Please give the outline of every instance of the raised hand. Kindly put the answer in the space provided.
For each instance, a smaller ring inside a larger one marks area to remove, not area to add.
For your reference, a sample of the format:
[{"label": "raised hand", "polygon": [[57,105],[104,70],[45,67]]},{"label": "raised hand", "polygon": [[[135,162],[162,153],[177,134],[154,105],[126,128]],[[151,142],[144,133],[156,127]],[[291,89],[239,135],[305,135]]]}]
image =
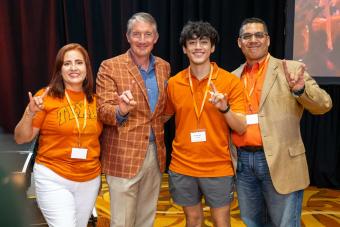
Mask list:
[{"label": "raised hand", "polygon": [[300,66],[298,73],[296,74],[293,73],[288,71],[287,63],[284,59],[282,62],[285,76],[291,90],[293,91],[297,91],[303,88],[305,84],[304,78],[305,66],[304,64]]},{"label": "raised hand", "polygon": [[114,99],[118,100],[119,111],[120,115],[124,116],[125,115],[127,114],[136,107],[137,102],[135,101],[133,96],[132,94],[132,90],[133,90],[136,83],[135,81],[132,81],[132,85],[131,85],[129,90],[127,90],[123,91],[119,96],[117,92],[114,93]]},{"label": "raised hand", "polygon": [[33,115],[37,112],[42,111],[44,108],[44,99],[48,93],[49,91],[49,87],[47,87],[43,93],[42,95],[33,97],[31,92],[28,92],[29,100],[28,109],[31,115]]},{"label": "raised hand", "polygon": [[210,85],[213,91],[210,91],[210,94],[211,96],[209,100],[213,105],[221,111],[223,111],[227,109],[228,105],[227,98],[226,94],[219,93],[215,85],[211,82]]}]

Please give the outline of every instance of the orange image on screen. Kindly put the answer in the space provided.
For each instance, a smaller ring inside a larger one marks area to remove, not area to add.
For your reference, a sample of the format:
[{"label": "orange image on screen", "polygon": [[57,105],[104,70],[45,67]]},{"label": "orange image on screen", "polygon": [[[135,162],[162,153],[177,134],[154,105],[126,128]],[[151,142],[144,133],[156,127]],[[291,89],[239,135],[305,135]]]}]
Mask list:
[{"label": "orange image on screen", "polygon": [[321,77],[325,76],[332,77],[340,77],[340,0],[296,0],[295,5],[294,36],[293,60],[303,61],[306,64],[308,71],[312,76]]}]

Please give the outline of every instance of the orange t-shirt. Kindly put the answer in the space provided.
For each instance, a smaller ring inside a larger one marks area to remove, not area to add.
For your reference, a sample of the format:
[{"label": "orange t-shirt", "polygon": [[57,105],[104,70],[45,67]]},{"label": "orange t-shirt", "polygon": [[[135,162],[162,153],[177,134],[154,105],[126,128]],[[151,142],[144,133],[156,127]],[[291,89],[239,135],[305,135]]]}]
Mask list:
[{"label": "orange t-shirt", "polygon": [[[188,77],[188,68],[169,79],[167,88],[168,96],[167,106],[165,112],[166,115],[175,115],[176,134],[172,144],[172,159],[170,165],[170,170],[182,174],[197,177],[207,177],[230,176],[234,175],[230,156],[228,140],[229,136],[229,128],[224,116],[218,110],[215,106],[208,101],[210,94],[208,93],[200,119],[199,124],[198,122],[194,107],[193,100]],[[220,68],[214,63],[212,63],[213,67],[212,82],[216,87],[219,92],[227,94],[229,104],[233,112],[245,113],[245,108],[243,86],[239,79],[234,75]],[[199,82],[193,75],[192,80],[194,95],[198,109],[200,109],[208,80],[208,76]],[[206,133],[206,142],[191,142],[190,133],[198,129],[204,129]]]},{"label": "orange t-shirt", "polygon": [[[246,106],[247,115],[256,114],[258,113],[261,96],[263,85],[268,64],[269,54],[268,54],[266,59],[260,62],[255,64],[251,67],[246,65],[243,71],[241,79],[243,83],[245,88]],[[233,131],[232,136],[232,140],[236,147],[247,146],[262,146],[263,142],[262,141],[260,129],[258,124],[251,124],[247,126],[246,133],[239,135]]]},{"label": "orange t-shirt", "polygon": [[[80,143],[81,148],[87,148],[87,155],[86,159],[79,159],[71,158],[71,154],[72,148],[78,148],[78,131],[75,118],[65,97],[61,99],[49,96],[46,96],[44,100],[44,110],[36,114],[33,120],[33,127],[40,128],[39,145],[36,160],[37,163],[44,165],[63,177],[75,181],[85,181],[90,180],[98,176],[101,171],[100,158],[100,149],[99,136],[102,130],[102,124],[97,120],[96,105],[96,99],[91,103],[87,103],[87,117],[86,126],[81,135]],[[75,112],[79,120],[80,128],[82,128],[84,120],[84,93],[67,90],[71,102]],[[41,95],[44,90],[40,90],[36,95]]]}]

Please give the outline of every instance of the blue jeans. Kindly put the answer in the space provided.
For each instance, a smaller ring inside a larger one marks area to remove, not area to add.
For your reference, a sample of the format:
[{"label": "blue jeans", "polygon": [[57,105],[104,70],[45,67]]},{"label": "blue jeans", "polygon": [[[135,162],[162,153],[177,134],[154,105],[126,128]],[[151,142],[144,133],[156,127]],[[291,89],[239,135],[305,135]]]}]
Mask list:
[{"label": "blue jeans", "polygon": [[302,206],[303,190],[298,191],[287,194],[279,194],[275,189],[272,183],[264,151],[250,152],[245,151],[238,149],[238,160],[237,177],[236,181],[238,198],[242,221],[249,227],[277,226],[278,227],[300,227],[301,223],[300,219]]}]

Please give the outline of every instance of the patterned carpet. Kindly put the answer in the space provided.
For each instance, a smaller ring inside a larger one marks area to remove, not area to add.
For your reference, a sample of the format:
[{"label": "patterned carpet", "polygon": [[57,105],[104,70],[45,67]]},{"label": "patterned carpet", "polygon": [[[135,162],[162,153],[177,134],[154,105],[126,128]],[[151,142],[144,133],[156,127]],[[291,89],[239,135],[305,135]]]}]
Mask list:
[{"label": "patterned carpet", "polygon": [[[320,227],[324,226],[329,227],[340,227],[340,190],[321,189],[314,187],[309,187],[304,194],[302,218],[302,226],[309,227]],[[168,192],[168,175],[164,173],[157,209],[157,213],[154,227],[178,227],[185,226],[185,220],[182,208],[173,203]],[[108,227],[109,225],[110,214],[109,207],[109,191],[104,176],[103,179],[103,184],[101,192],[97,200],[96,206],[98,214],[98,220],[97,227]],[[237,194],[232,205],[231,212],[231,225],[234,226],[241,227],[245,226],[241,220],[237,202]],[[204,216],[205,214],[204,226],[213,226],[210,216],[209,209],[208,207],[204,207]]]}]

